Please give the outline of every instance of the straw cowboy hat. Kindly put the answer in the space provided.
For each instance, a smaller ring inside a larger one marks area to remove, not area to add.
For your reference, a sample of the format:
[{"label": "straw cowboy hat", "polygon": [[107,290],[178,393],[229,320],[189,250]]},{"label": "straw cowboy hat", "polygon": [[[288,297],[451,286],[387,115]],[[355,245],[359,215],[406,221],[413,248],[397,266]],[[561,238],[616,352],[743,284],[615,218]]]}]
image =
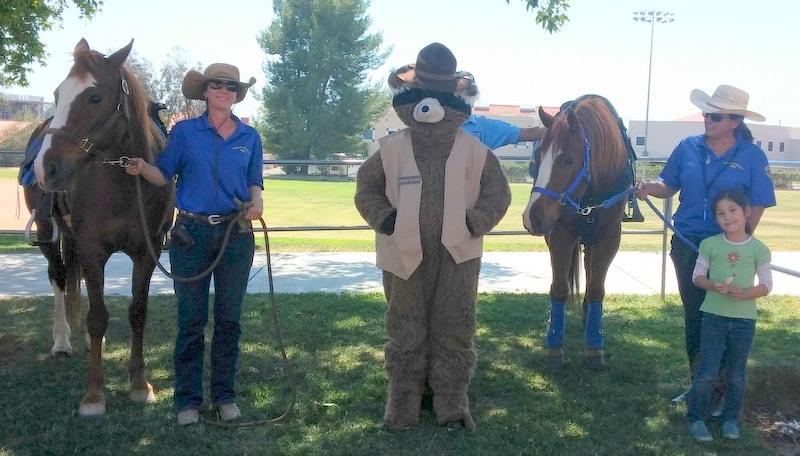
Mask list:
[{"label": "straw cowboy hat", "polygon": [[203,92],[208,81],[213,80],[219,80],[227,82],[236,82],[241,87],[236,94],[236,103],[241,102],[244,98],[248,90],[257,80],[252,76],[247,83],[240,81],[240,76],[239,69],[235,66],[223,63],[213,63],[207,67],[202,74],[191,69],[186,75],[182,83],[182,91],[185,97],[191,99],[204,100]]},{"label": "straw cowboy hat", "polygon": [[472,84],[472,80],[456,73],[457,61],[452,52],[445,46],[439,43],[432,43],[422,49],[419,53],[415,64],[407,64],[390,75],[390,80],[395,76],[404,82],[425,89],[429,89],[442,92],[455,93],[469,88]]},{"label": "straw cowboy hat", "polygon": [[690,95],[690,101],[696,106],[706,113],[714,113],[739,115],[753,121],[762,122],[766,120],[764,116],[755,112],[747,110],[747,106],[749,99],[749,94],[741,89],[728,85],[719,85],[711,96],[699,89],[694,89]]}]

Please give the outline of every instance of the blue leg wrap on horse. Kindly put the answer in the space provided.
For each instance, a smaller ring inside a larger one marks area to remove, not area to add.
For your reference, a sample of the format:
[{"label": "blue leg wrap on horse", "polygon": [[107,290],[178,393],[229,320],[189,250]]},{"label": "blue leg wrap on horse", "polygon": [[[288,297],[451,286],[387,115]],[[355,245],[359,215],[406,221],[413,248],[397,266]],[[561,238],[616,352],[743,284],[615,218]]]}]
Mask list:
[{"label": "blue leg wrap on horse", "polygon": [[587,349],[602,349],[604,346],[604,338],[602,324],[602,302],[589,302],[586,315],[585,336],[586,345]]},{"label": "blue leg wrap on horse", "polygon": [[550,306],[550,320],[548,324],[546,339],[546,348],[557,348],[563,346],[565,329],[565,302],[551,301]]}]

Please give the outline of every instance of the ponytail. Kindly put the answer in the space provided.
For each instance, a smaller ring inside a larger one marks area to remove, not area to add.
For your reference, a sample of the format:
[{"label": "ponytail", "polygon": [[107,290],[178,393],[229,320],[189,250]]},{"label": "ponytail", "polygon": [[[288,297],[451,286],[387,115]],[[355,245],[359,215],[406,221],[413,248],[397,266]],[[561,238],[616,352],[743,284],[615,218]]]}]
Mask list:
[{"label": "ponytail", "polygon": [[734,129],[734,134],[738,133],[746,141],[752,143],[754,142],[754,138],[752,133],[749,129],[744,122],[744,117],[736,115],[737,116],[731,115],[731,118],[737,118],[741,121],[735,130]]}]

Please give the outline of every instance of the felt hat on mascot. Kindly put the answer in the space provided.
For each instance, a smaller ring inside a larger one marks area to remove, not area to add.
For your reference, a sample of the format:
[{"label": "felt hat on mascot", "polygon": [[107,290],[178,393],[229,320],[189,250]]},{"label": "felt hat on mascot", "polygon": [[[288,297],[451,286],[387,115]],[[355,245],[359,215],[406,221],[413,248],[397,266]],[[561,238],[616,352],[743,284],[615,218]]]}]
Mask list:
[{"label": "felt hat on mascot", "polygon": [[416,63],[405,65],[393,74],[402,81],[420,88],[450,93],[460,92],[472,86],[472,80],[464,77],[457,73],[457,61],[452,52],[445,45],[438,43],[432,43],[422,49],[417,56]]},{"label": "felt hat on mascot", "polygon": [[749,94],[745,91],[729,85],[719,85],[711,96],[699,89],[694,89],[690,95],[690,101],[705,113],[731,114],[742,116],[750,120],[761,122],[766,121],[765,117],[760,114],[747,109],[749,98]]},{"label": "felt hat on mascot", "polygon": [[256,81],[255,77],[251,77],[248,82],[239,81],[240,77],[239,69],[235,66],[223,63],[213,63],[207,67],[203,74],[191,69],[185,76],[182,83],[182,91],[185,97],[191,99],[204,100],[203,93],[208,82],[212,80],[218,80],[226,82],[234,82],[239,85],[239,89],[236,93],[236,103],[241,102],[244,98],[248,90]]}]

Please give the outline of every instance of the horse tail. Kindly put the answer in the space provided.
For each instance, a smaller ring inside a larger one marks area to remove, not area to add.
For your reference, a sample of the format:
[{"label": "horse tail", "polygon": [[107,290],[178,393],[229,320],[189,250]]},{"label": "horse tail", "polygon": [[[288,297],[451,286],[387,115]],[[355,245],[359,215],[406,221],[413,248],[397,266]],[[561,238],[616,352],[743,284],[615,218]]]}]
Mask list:
[{"label": "horse tail", "polygon": [[61,236],[63,260],[66,272],[64,289],[65,309],[66,317],[69,324],[73,331],[81,325],[81,291],[82,269],[78,260],[77,247],[77,242],[72,236]]},{"label": "horse tail", "polygon": [[580,262],[581,256],[580,252],[581,244],[577,242],[572,249],[569,269],[568,274],[569,296],[568,303],[577,304],[580,292],[580,269],[581,271]]}]

